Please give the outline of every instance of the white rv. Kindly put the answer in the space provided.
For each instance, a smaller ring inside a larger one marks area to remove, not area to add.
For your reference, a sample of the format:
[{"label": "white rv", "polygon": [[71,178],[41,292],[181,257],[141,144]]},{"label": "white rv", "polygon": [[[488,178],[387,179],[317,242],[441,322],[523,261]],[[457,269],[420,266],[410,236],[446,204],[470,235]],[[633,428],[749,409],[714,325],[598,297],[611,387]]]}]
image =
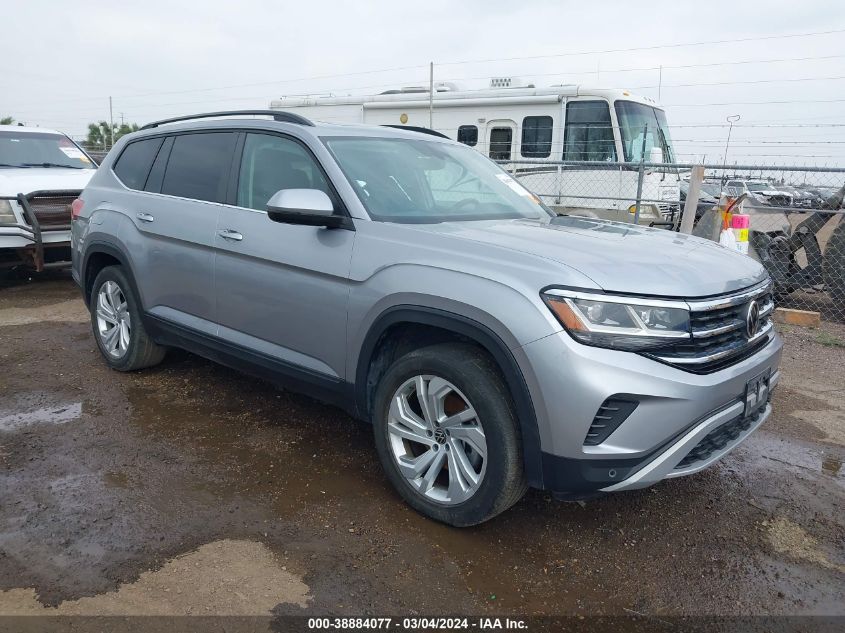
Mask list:
[{"label": "white rv", "polygon": [[[327,122],[426,127],[466,144],[500,162],[549,205],[564,212],[575,210],[630,221],[637,196],[638,168],[633,163],[673,162],[675,158],[665,114],[656,101],[621,90],[570,85],[537,88],[532,86],[510,87],[518,83],[509,78],[494,78],[489,89],[460,90],[453,84],[436,84],[432,100],[428,88],[403,88],[372,96],[346,96],[283,97],[270,103],[271,109],[292,110],[307,117]],[[642,187],[641,222],[659,221],[678,206],[680,197],[678,172],[667,168],[646,168]]]}]

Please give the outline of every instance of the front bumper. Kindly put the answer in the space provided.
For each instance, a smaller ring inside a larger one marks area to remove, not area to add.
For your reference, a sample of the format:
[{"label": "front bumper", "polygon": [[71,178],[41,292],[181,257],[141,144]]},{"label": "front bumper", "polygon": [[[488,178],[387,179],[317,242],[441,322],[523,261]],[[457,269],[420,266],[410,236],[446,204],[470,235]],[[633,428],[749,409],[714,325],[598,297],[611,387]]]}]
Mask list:
[{"label": "front bumper", "polygon": [[[770,389],[777,385],[782,343],[777,334],[754,355],[720,371],[708,374],[694,374],[635,354],[580,345],[563,331],[519,348],[515,353],[528,383],[538,420],[542,453],[543,487],[566,497],[583,497],[592,493],[645,487],[667,477],[677,477],[703,469],[727,454],[769,417],[771,409],[768,405],[756,419],[743,421],[740,430],[704,459],[676,468],[699,442],[715,429],[742,416],[747,382],[766,370],[771,370]],[[599,408],[607,398],[622,396],[638,401],[638,407],[599,445],[585,445],[585,440]]]},{"label": "front bumper", "polygon": [[[604,492],[620,491],[647,487],[663,479],[692,474],[701,471],[723,457],[741,443],[758,427],[769,418],[772,408],[768,402],[761,412],[748,422],[748,426],[721,448],[712,452],[705,458],[683,466],[678,465],[710,433],[740,417],[743,410],[743,403],[736,403],[697,424],[689,431],[673,442],[656,457],[623,481],[600,489]],[[775,374],[770,389],[774,387],[779,374]]]},{"label": "front bumper", "polygon": [[0,250],[12,254],[11,258],[0,252],[0,264],[14,265],[22,263],[31,267],[40,272],[49,266],[69,266],[71,217],[68,209],[67,223],[44,225],[39,221],[38,214],[33,207],[33,199],[76,197],[82,192],[78,190],[62,190],[60,191],[39,191],[13,196],[0,196],[0,200],[6,200],[12,203],[12,211],[15,218],[15,222],[0,222]]}]

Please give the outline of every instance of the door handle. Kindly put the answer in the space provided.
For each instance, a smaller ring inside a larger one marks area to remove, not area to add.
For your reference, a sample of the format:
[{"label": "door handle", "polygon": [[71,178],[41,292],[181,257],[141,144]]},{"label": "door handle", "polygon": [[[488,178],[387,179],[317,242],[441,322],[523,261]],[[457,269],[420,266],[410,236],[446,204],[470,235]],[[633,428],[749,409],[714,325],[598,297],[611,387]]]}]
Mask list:
[{"label": "door handle", "polygon": [[232,241],[240,241],[243,239],[243,235],[235,230],[229,229],[224,229],[217,232],[221,238]]},{"label": "door handle", "polygon": [[139,221],[145,222],[149,223],[154,221],[154,216],[148,213],[143,212],[139,212],[136,216]]}]

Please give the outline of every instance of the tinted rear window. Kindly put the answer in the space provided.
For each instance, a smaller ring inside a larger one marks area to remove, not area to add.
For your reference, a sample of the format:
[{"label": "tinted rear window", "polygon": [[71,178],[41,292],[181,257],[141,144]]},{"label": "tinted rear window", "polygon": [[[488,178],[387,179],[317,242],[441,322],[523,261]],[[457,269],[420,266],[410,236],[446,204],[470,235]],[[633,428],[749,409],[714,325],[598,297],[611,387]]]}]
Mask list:
[{"label": "tinted rear window", "polygon": [[224,200],[235,141],[235,134],[230,132],[222,133],[203,133],[179,135],[175,137],[163,181],[161,193],[181,197],[214,202],[223,202]]},{"label": "tinted rear window", "polygon": [[130,189],[142,190],[144,186],[152,164],[162,142],[161,137],[131,142],[120,155],[113,169],[118,178]]}]

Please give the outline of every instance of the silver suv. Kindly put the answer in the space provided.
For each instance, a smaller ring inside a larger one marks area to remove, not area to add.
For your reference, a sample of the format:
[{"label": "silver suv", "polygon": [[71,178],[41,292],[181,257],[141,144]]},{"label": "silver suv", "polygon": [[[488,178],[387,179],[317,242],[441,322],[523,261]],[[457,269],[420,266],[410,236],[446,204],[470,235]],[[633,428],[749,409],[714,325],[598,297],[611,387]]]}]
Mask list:
[{"label": "silver suv", "polygon": [[702,470],[739,444],[770,415],[769,394],[777,382],[782,343],[773,329],[771,284],[764,269],[751,259],[704,240],[668,231],[577,217],[557,216],[510,175],[474,150],[429,132],[315,123],[291,113],[248,112],[201,115],[157,122],[119,140],[73,207],[73,272],[90,308],[94,337],[108,365],[120,371],[137,370],[160,362],[169,346],[181,347],[335,404],[373,425],[376,448],[388,478],[408,504],[430,517],[457,526],[478,524],[509,508],[531,485],[569,500],[636,488]]}]

